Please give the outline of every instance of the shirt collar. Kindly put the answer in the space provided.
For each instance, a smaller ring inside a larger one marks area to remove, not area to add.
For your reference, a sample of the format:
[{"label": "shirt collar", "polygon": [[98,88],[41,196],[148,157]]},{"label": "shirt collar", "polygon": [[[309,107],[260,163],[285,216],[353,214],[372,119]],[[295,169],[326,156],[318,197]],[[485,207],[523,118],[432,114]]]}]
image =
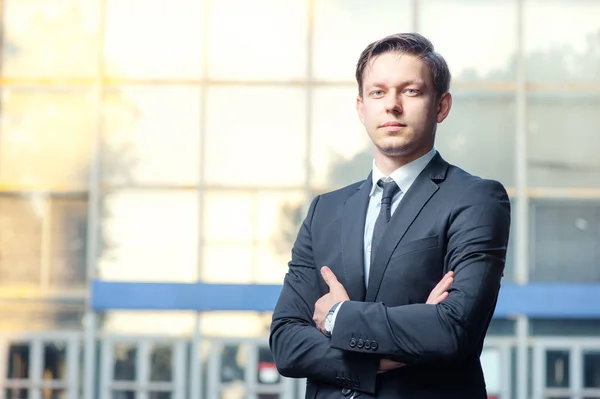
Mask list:
[{"label": "shirt collar", "polygon": [[[402,192],[406,193],[418,176],[437,153],[436,149],[432,148],[429,152],[417,159],[397,169],[388,176],[396,182]],[[373,159],[372,174],[372,186],[370,196],[374,195],[375,192],[378,187],[377,182],[382,178],[386,177],[375,164]]]}]

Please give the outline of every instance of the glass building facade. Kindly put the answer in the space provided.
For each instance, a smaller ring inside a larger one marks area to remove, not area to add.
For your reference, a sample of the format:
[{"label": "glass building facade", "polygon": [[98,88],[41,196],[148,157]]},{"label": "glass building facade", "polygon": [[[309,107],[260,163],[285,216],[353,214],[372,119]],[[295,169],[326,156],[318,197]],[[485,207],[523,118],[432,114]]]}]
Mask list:
[{"label": "glass building facade", "polygon": [[[513,201],[513,221],[505,285],[535,288],[548,305],[539,313],[508,309],[491,324],[486,377],[493,393],[505,398],[600,397],[600,312],[587,302],[583,314],[560,310],[559,293],[573,289],[570,309],[578,308],[577,298],[599,298],[600,284],[600,0],[98,0],[4,0],[0,2],[2,26],[0,70],[0,363],[0,398],[147,398],[218,397],[224,377],[214,374],[228,356],[236,358],[225,397],[238,398],[231,381],[246,381],[240,391],[266,398],[297,387],[285,379],[262,391],[253,364],[268,363],[262,350],[270,321],[269,311],[198,312],[178,306],[163,310],[94,309],[92,282],[181,283],[278,285],[286,272],[291,246],[309,202],[315,195],[366,178],[372,163],[370,142],[355,112],[356,84],[353,72],[360,52],[369,42],[394,32],[417,31],[429,37],[451,67],[454,102],[449,118],[438,127],[436,147],[445,159],[477,175],[501,180]],[[240,378],[236,367],[255,371]]]}]

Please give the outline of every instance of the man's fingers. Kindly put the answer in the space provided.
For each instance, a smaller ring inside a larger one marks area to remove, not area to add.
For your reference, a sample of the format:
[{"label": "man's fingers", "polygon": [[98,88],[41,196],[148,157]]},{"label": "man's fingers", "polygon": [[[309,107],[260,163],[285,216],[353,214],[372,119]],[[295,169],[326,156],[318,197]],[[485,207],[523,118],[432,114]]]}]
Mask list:
[{"label": "man's fingers", "polygon": [[450,287],[454,280],[454,272],[450,271],[441,279],[431,292],[426,303],[429,304],[437,304],[445,300],[448,296],[447,289]]},{"label": "man's fingers", "polygon": [[332,285],[337,284],[339,283],[336,276],[335,275],[331,269],[327,266],[323,266],[321,269],[321,273],[324,280],[331,290],[332,286]]}]

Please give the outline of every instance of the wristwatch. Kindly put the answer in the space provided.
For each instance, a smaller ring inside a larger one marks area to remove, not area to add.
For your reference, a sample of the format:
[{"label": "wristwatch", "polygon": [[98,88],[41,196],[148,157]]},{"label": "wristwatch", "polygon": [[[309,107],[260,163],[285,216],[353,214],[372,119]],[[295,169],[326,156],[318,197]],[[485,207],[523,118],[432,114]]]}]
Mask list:
[{"label": "wristwatch", "polygon": [[329,337],[331,336],[334,325],[333,322],[333,316],[337,308],[341,302],[337,302],[339,303],[334,304],[326,316],[324,322],[324,327],[326,335]]}]

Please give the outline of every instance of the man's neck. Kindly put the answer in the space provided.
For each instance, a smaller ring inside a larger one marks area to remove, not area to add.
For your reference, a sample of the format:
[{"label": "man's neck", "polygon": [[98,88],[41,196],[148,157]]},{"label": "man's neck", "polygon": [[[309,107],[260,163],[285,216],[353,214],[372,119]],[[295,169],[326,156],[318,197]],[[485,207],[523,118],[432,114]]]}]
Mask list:
[{"label": "man's neck", "polygon": [[388,176],[398,169],[418,159],[426,154],[432,150],[432,148],[428,148],[423,150],[406,155],[390,156],[383,154],[376,149],[375,152],[375,164],[380,171],[386,176]]}]

